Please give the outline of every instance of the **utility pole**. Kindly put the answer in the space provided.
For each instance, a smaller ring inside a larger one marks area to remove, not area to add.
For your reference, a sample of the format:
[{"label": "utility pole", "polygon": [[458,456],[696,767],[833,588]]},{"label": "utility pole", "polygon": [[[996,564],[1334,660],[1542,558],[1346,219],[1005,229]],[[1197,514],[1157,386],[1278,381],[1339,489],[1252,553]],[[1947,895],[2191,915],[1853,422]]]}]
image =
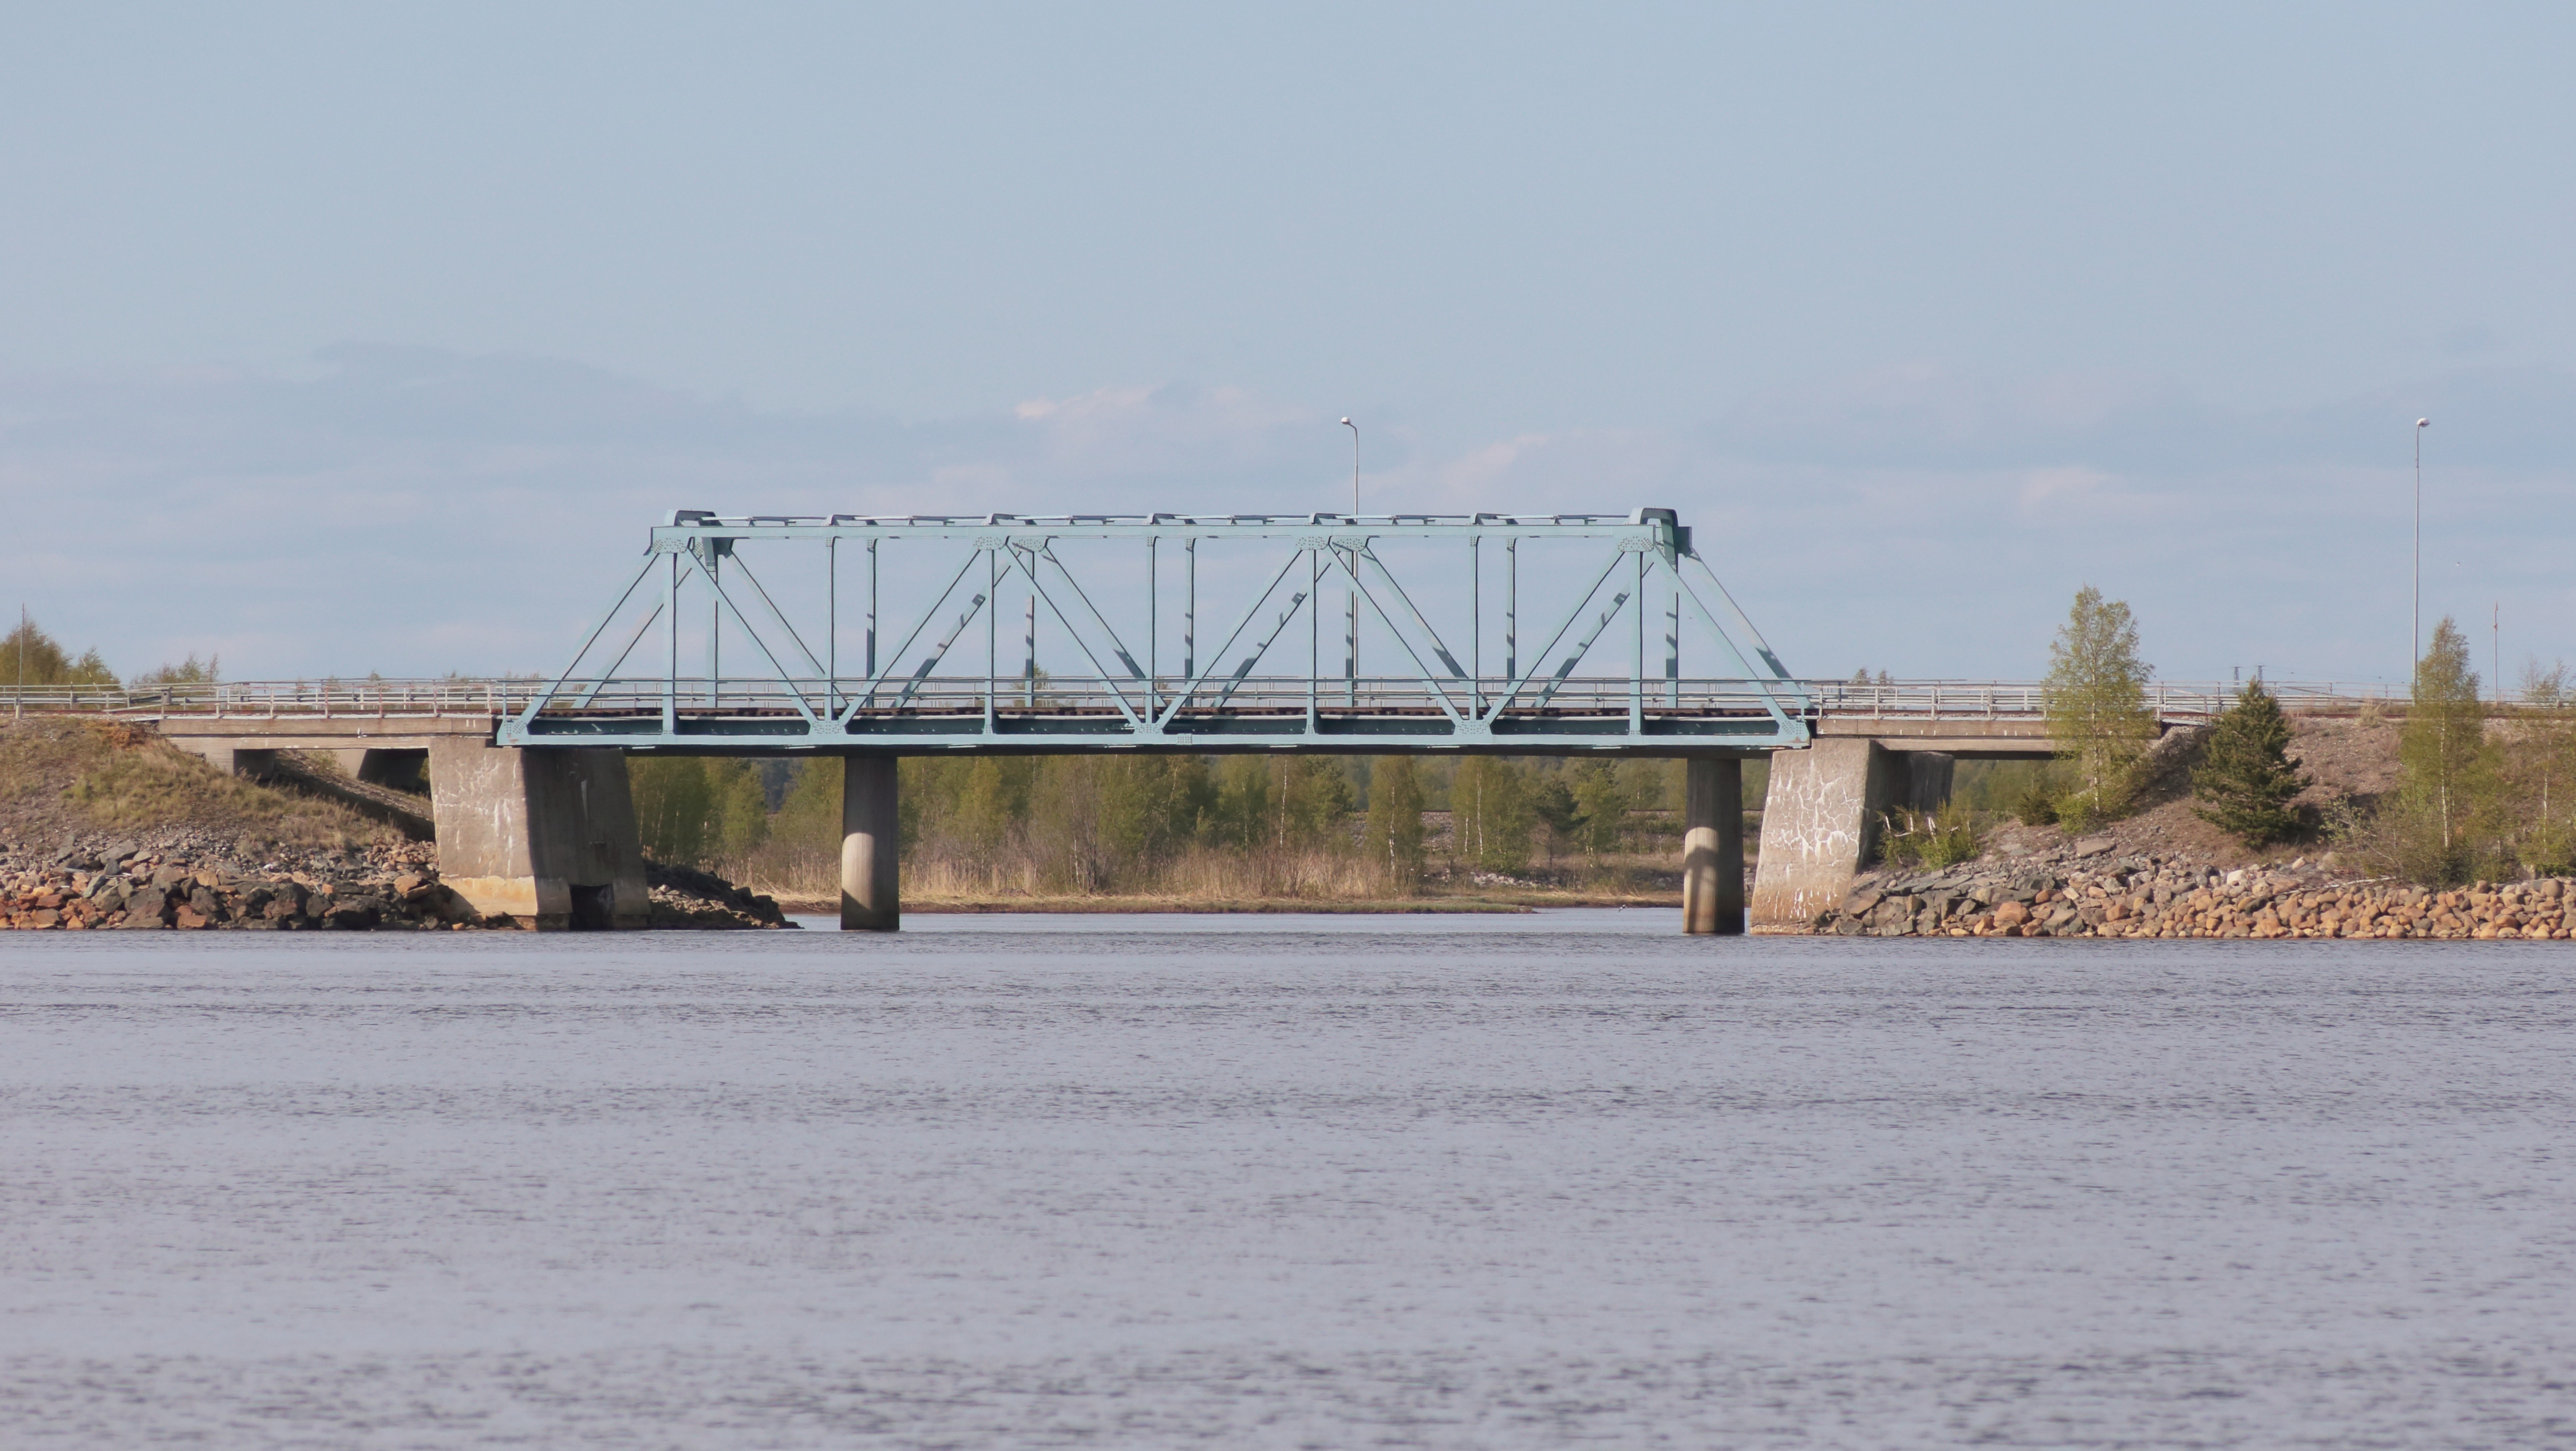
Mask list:
[{"label": "utility pole", "polygon": [[26,685],[27,649],[30,633],[27,606],[22,602],[22,619],[19,639],[17,688],[13,696],[12,720],[21,718],[23,710],[23,696]]},{"label": "utility pole", "polygon": [[2491,615],[2491,670],[2498,704],[2502,705],[2504,701],[2504,689],[2500,665],[2500,600],[2493,603]]}]

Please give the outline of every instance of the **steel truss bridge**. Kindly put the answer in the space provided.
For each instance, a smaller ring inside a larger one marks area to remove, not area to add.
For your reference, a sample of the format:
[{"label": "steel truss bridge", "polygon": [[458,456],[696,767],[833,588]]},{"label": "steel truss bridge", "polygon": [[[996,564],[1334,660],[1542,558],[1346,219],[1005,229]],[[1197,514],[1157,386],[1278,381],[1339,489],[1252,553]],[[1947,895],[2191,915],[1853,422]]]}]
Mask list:
[{"label": "steel truss bridge", "polygon": [[1729,596],[1670,509],[1620,515],[1180,515],[727,517],[681,510],[652,530],[643,562],[560,675],[539,685],[498,724],[502,746],[616,746],[638,751],[865,750],[890,753],[1188,751],[1749,753],[1805,744],[1814,704]]},{"label": "steel truss bridge", "polygon": [[[499,745],[727,754],[1166,751],[1482,752],[1514,754],[1739,755],[1803,746],[1820,733],[1910,736],[1922,725],[2027,734],[2042,716],[2042,688],[2033,682],[1793,679],[1699,553],[1672,510],[1643,508],[1624,515],[1397,515],[727,516],[680,510],[651,532],[642,563],[559,676],[0,688],[10,713],[72,711],[169,722],[481,721]],[[2287,711],[2332,715],[2406,702],[2404,685],[2271,682]],[[2147,703],[2167,723],[2207,719],[2236,698],[2234,683],[2150,683]]]}]

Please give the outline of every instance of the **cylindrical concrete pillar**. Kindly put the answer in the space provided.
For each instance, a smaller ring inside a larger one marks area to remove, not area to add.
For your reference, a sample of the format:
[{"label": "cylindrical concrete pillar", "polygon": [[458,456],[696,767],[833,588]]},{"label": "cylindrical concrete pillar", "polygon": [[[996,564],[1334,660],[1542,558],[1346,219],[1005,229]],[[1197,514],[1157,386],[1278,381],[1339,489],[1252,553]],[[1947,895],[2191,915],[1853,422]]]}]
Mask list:
[{"label": "cylindrical concrete pillar", "polygon": [[1684,931],[1692,935],[1742,935],[1746,922],[1743,874],[1741,761],[1732,757],[1696,757],[1688,760],[1685,798],[1683,880]]},{"label": "cylindrical concrete pillar", "polygon": [[843,837],[840,864],[842,930],[893,931],[900,927],[898,777],[894,756],[853,756],[844,759]]}]

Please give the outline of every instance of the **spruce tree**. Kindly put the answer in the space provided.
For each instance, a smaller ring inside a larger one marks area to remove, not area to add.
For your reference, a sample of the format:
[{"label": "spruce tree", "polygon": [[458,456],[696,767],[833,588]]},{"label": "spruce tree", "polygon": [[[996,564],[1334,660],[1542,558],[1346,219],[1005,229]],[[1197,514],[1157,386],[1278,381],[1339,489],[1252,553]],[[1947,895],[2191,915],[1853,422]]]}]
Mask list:
[{"label": "spruce tree", "polygon": [[2205,745],[2202,761],[2193,773],[2194,814],[2234,835],[2252,849],[2294,836],[2301,824],[2289,803],[2309,782],[2292,768],[2285,751],[2292,735],[2278,702],[2257,678],[2244,686],[2235,704],[2217,716]]}]

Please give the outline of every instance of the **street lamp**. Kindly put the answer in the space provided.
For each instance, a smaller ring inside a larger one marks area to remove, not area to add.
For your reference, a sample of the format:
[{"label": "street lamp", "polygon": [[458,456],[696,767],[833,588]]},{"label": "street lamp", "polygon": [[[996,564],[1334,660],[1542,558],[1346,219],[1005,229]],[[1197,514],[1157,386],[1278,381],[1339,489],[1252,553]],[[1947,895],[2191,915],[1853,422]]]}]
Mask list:
[{"label": "street lamp", "polygon": [[1354,464],[1352,480],[1353,517],[1358,515],[1360,500],[1360,447],[1359,432],[1353,420],[1346,416],[1339,422],[1352,430],[1354,453]]},{"label": "street lamp", "polygon": [[2420,418],[2415,422],[2414,434],[2415,505],[2412,618],[2412,644],[2410,658],[2410,693],[2414,672],[2420,664],[2421,654],[2420,608],[2421,604],[2421,544],[2422,498],[2421,445],[2423,432],[2429,425],[2429,418]]},{"label": "street lamp", "polygon": [[[1357,656],[1357,588],[1355,582],[1348,594],[1346,624],[1346,669],[1348,680],[1349,704],[1356,709]],[[1339,422],[1352,430],[1354,453],[1352,484],[1352,516],[1355,523],[1359,510],[1360,456],[1359,431],[1351,418],[1345,416]]]}]

